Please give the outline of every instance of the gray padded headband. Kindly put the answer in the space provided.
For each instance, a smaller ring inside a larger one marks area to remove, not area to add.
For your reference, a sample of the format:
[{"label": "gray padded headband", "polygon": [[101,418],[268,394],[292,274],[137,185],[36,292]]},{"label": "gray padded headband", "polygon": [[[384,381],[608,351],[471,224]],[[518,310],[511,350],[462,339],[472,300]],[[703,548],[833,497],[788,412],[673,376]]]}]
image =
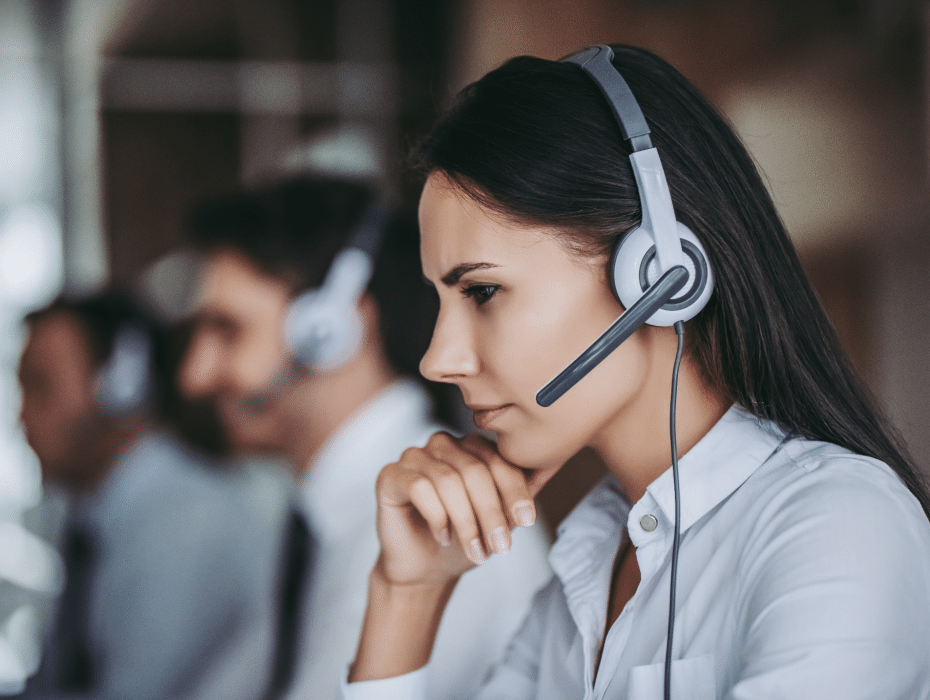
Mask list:
[{"label": "gray padded headband", "polygon": [[598,45],[583,50],[565,58],[561,61],[577,65],[593,79],[607,100],[617,120],[625,139],[630,140],[634,152],[649,149],[652,145],[649,135],[650,131],[642,112],[628,85],[612,63],[614,55],[612,49],[605,45]]}]

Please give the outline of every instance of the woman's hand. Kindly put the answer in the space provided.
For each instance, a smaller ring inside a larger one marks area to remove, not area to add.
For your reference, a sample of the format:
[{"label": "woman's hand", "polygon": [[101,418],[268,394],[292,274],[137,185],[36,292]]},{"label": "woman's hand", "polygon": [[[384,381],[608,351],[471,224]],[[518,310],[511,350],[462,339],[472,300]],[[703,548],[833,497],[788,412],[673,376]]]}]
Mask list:
[{"label": "woman's hand", "polygon": [[368,606],[356,658],[348,678],[352,682],[394,677],[420,668],[428,662],[443,612],[460,575],[493,554],[510,550],[512,528],[532,525],[537,517],[533,498],[556,470],[536,471],[528,479],[522,470],[504,460],[491,442],[475,434],[459,439],[441,431],[432,436],[425,447],[407,449],[398,462],[384,467],[377,481],[378,529],[382,552],[370,578]]},{"label": "woman's hand", "polygon": [[522,470],[505,461],[498,453],[493,443],[478,435],[456,438],[443,431],[433,435],[423,448],[411,448],[405,451],[398,462],[384,467],[377,481],[378,529],[382,550],[377,567],[385,582],[394,585],[447,585],[494,553],[503,553],[511,548],[511,529],[534,524],[536,517],[534,497],[550,475],[535,474],[529,481]]}]

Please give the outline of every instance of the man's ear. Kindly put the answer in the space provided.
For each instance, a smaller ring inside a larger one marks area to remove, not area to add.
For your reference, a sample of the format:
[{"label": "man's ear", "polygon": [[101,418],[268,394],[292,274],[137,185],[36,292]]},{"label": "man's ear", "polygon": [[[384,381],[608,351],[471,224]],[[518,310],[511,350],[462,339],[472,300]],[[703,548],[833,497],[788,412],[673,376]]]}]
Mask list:
[{"label": "man's ear", "polygon": [[380,310],[377,302],[372,294],[366,292],[360,299],[358,303],[358,311],[362,324],[362,343],[364,348],[371,348],[373,342],[375,347],[381,347]]}]

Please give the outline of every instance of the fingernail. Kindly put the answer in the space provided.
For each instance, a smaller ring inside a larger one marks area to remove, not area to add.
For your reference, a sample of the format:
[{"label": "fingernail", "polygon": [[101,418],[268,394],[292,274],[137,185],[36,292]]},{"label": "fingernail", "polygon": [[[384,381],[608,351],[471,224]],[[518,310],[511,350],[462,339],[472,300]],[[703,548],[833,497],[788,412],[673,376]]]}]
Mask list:
[{"label": "fingernail", "polygon": [[535,509],[531,501],[519,501],[513,505],[514,516],[517,522],[523,527],[529,527],[533,525],[535,521]]},{"label": "fingernail", "polygon": [[507,553],[511,548],[511,543],[508,529],[504,527],[498,527],[492,531],[491,536],[492,547],[495,552],[500,553]]},{"label": "fingernail", "polygon": [[487,554],[485,552],[480,540],[477,537],[470,542],[470,548],[473,560],[475,563],[480,564],[484,562],[487,558]]},{"label": "fingernail", "polygon": [[447,547],[451,544],[451,540],[449,532],[447,528],[443,528],[438,535],[438,540],[439,544],[443,547]]}]

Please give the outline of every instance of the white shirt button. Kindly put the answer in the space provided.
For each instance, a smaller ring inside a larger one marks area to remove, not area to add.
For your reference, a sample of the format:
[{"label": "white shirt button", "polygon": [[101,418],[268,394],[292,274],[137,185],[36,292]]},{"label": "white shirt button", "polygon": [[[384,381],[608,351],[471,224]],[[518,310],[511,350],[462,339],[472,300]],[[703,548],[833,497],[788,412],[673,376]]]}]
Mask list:
[{"label": "white shirt button", "polygon": [[640,520],[640,524],[643,530],[647,532],[651,532],[655,530],[657,526],[657,521],[656,517],[650,514],[645,514]]}]

